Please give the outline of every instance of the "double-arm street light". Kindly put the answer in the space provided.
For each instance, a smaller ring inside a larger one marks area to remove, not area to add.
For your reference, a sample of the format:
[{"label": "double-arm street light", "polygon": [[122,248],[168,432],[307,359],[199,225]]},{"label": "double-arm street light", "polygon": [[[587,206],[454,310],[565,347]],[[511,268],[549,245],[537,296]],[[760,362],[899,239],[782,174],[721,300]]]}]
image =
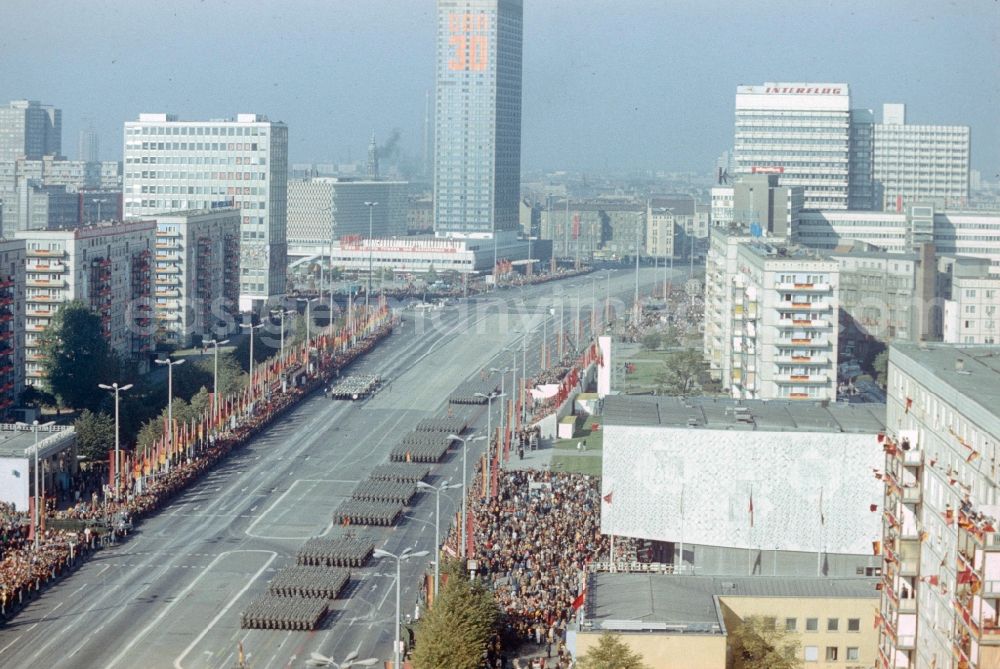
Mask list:
[{"label": "double-arm street light", "polygon": [[367,283],[365,304],[366,320],[368,315],[369,303],[369,299],[372,288],[373,256],[373,246],[372,242],[373,230],[373,208],[378,205],[378,202],[372,201],[367,201],[363,203],[369,210],[369,233],[368,237],[369,259],[369,267]]},{"label": "double-arm street light", "polygon": [[[502,368],[490,368],[490,372],[500,374],[501,378],[501,389],[498,397],[506,397],[505,384],[505,378],[507,373],[512,369],[505,367]],[[503,403],[501,405],[500,423],[501,443],[503,440],[505,425],[505,416],[506,412]]]},{"label": "double-arm street light", "polygon": [[505,393],[498,393],[494,392],[489,394],[479,393],[474,393],[476,397],[486,398],[488,401],[488,419],[487,442],[486,452],[487,456],[486,469],[486,489],[487,497],[490,497],[491,477],[492,443],[493,439],[492,428],[492,399],[505,397]]},{"label": "double-arm street light", "polygon": [[264,323],[253,325],[251,320],[251,323],[241,323],[240,328],[248,328],[250,332],[250,359],[249,364],[250,384],[251,394],[254,389],[254,331],[263,327]]},{"label": "double-arm street light", "polygon": [[166,365],[168,370],[168,421],[169,443],[172,451],[174,444],[174,428],[172,418],[172,371],[174,367],[183,364],[185,359],[175,360],[168,358],[164,360],[159,359],[155,360],[156,364],[162,365]]},{"label": "double-arm street light", "polygon": [[461,527],[461,543],[460,554],[462,558],[466,558],[466,537],[467,515],[466,507],[467,503],[467,448],[468,442],[482,440],[486,438],[482,435],[465,438],[451,433],[448,438],[462,443],[463,450],[462,471],[462,504]]},{"label": "double-arm street light", "polygon": [[114,498],[116,502],[119,500],[120,482],[120,406],[119,399],[120,393],[128,390],[132,388],[134,384],[128,384],[121,386],[116,382],[110,385],[98,384],[99,388],[113,392],[115,397],[115,469],[114,492]]},{"label": "double-arm street light", "polygon": [[38,420],[34,420],[30,425],[22,422],[15,423],[18,427],[25,428],[30,427],[34,435],[34,546],[36,552],[39,547],[39,539],[41,524],[40,495],[39,478],[39,463],[38,432],[40,428],[45,428],[54,425],[54,421],[50,421],[41,425]]},{"label": "double-arm street light", "polygon": [[215,339],[203,342],[206,346],[210,345],[214,347],[214,361],[213,384],[212,414],[213,422],[213,430],[218,416],[218,361],[219,347],[229,343],[228,339],[219,341]]},{"label": "double-arm street light", "polygon": [[271,315],[276,315],[280,316],[280,329],[279,358],[283,363],[285,358],[284,349],[285,316],[297,313],[295,310],[275,309],[270,311]]},{"label": "double-arm street light", "polygon": [[396,560],[396,611],[394,621],[395,630],[394,653],[394,669],[400,668],[400,612],[401,562],[408,559],[422,557],[428,555],[428,550],[413,552],[411,548],[407,548],[397,555],[381,549],[375,549],[373,553],[373,557],[380,558],[386,557]]},{"label": "double-arm street light", "polygon": [[297,298],[297,302],[304,302],[306,307],[305,317],[306,329],[306,341],[307,351],[309,346],[311,346],[311,303],[319,300],[316,298]]},{"label": "double-arm street light", "polygon": [[362,660],[357,660],[358,651],[353,651],[339,663],[330,658],[315,652],[310,653],[310,658],[306,661],[306,665],[310,667],[331,667],[335,669],[348,669],[352,667],[372,666],[378,663],[378,658],[370,658]]},{"label": "double-arm street light", "polygon": [[417,488],[433,491],[436,497],[435,534],[435,546],[434,587],[433,594],[436,599],[439,590],[440,568],[440,496],[442,491],[463,487],[463,484],[449,484],[447,479],[437,486],[431,485],[422,481],[417,482]]}]

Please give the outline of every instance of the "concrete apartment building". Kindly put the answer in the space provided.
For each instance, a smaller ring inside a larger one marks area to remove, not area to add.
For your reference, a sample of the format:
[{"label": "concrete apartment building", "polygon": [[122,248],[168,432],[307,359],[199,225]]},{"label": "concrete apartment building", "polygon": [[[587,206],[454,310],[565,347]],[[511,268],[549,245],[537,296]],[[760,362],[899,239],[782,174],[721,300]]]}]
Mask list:
[{"label": "concrete apartment building", "polygon": [[198,339],[222,338],[233,329],[239,309],[240,211],[232,208],[173,212],[156,216],[154,295],[157,340],[183,348],[190,346]]},{"label": "concrete apartment building", "polygon": [[850,97],[848,85],[841,83],[769,83],[761,85],[742,85],[737,87],[735,106],[735,131],[734,158],[737,177],[754,174],[776,174],[784,186],[803,186],[805,208],[832,210],[848,208],[850,123]]},{"label": "concrete apartment building", "polygon": [[21,240],[0,238],[0,419],[9,416],[11,409],[17,405],[25,386],[24,365],[25,335],[25,243]]},{"label": "concrete apartment building", "polygon": [[1000,441],[1000,347],[896,343],[890,349],[888,372],[887,428],[883,445],[885,451],[882,555],[884,560],[881,608],[875,622],[879,627],[878,667],[886,669],[926,667],[976,669],[1000,666],[1000,532],[1000,512],[996,492],[997,445]]},{"label": "concrete apartment building", "polygon": [[850,342],[848,346],[856,348],[851,352],[865,358],[864,349],[873,342],[912,341],[933,339],[940,336],[940,306],[938,297],[936,260],[933,247],[928,244],[921,245],[918,253],[903,252],[889,253],[857,243],[831,251],[830,257],[838,263],[840,274],[841,337]]},{"label": "concrete apartment building", "polygon": [[560,258],[588,260],[593,257],[606,258],[634,257],[637,251],[642,256],[646,256],[647,227],[647,205],[636,202],[598,200],[577,202],[553,202],[540,211],[540,239],[551,240],[554,255]]},{"label": "concrete apartment building", "polygon": [[[331,242],[346,237],[369,237],[369,221],[372,236],[382,238],[400,237],[407,235],[407,182],[342,179],[334,177],[317,177],[304,180],[289,180],[288,185],[288,222],[287,233],[288,253],[292,256],[307,256],[328,253]],[[370,210],[366,202],[376,203]]]},{"label": "concrete apartment building", "polygon": [[961,208],[968,205],[969,191],[971,132],[969,126],[927,125],[906,124],[905,104],[884,104],[883,109],[883,122],[873,126],[873,166],[874,200],[878,208],[886,210],[899,210],[916,203],[934,203],[943,208]]},{"label": "concrete apartment building", "polygon": [[905,212],[853,211],[803,211],[793,225],[792,238],[796,243],[818,249],[831,250],[855,240],[868,243],[890,253],[913,251],[923,243],[932,243],[938,255],[979,257],[990,261],[990,274],[1000,275],[1000,212],[939,210],[931,205],[914,205],[905,208]]},{"label": "concrete apartment building", "polygon": [[702,255],[707,241],[711,210],[709,206],[698,205],[693,196],[687,195],[653,197],[647,202],[645,251],[645,255],[660,258],[687,258],[691,254]]},{"label": "concrete apartment building", "polygon": [[944,256],[938,259],[937,288],[940,305],[941,322],[939,332],[942,342],[953,344],[980,344],[991,345],[1000,344],[1000,276],[989,273],[990,265],[986,259],[966,257]]},{"label": "concrete apartment building", "polygon": [[45,155],[61,156],[61,143],[62,111],[50,105],[42,105],[39,101],[16,100],[11,102],[5,107],[0,107],[0,161],[15,160],[19,158],[40,159]]},{"label": "concrete apartment building", "polygon": [[234,207],[241,210],[241,245],[240,310],[256,309],[269,300],[285,293],[287,258],[286,231],[287,220],[288,132],[284,123],[271,121],[259,114],[238,114],[234,120],[182,121],[172,114],[141,114],[137,121],[126,122],[124,130],[124,213],[126,219],[139,219],[173,211]]},{"label": "concrete apartment building", "polygon": [[706,267],[706,326],[704,340],[705,357],[726,388],[738,399],[757,399],[836,400],[838,339],[839,271],[836,261],[801,248],[717,228],[712,235]]},{"label": "concrete apartment building", "polygon": [[27,231],[15,233],[15,237],[26,244],[26,278],[25,301],[26,325],[25,349],[26,353],[25,375],[27,384],[36,385],[44,382],[39,337],[62,305],[73,300],[82,301],[100,316],[105,336],[112,351],[125,358],[145,362],[151,352],[152,336],[151,276],[155,238],[155,221],[134,221],[83,227],[69,230]]},{"label": "concrete apartment building", "polygon": [[661,574],[601,573],[589,577],[584,628],[574,625],[568,632],[569,647],[577,658],[596,646],[602,632],[612,631],[652,669],[736,669],[741,666],[733,634],[749,616],[763,616],[789,632],[800,644],[798,659],[808,667],[827,669],[866,669],[875,663],[877,632],[868,624],[879,601],[875,578],[779,578],[764,576],[742,578]]}]

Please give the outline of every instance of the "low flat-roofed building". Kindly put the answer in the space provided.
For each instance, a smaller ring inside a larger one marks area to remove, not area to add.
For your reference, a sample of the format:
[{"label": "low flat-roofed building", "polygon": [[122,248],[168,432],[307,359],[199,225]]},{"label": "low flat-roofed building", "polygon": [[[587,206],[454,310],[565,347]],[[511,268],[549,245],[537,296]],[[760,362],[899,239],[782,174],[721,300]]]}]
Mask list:
[{"label": "low flat-roofed building", "polygon": [[608,396],[604,401],[601,533],[651,541],[653,561],[669,563],[675,570],[700,574],[773,574],[793,576],[847,576],[876,574],[881,562],[873,554],[873,543],[881,538],[882,483],[872,474],[885,463],[877,434],[884,429],[885,405],[670,397]]},{"label": "low flat-roofed building", "polygon": [[655,574],[602,574],[589,576],[582,624],[567,632],[568,647],[577,659],[598,643],[601,632],[613,631],[652,669],[718,669],[734,667],[735,644],[731,635],[749,615],[773,620],[800,641],[799,658],[812,667],[872,667],[878,634],[870,624],[878,605],[877,579],[857,577],[840,578],[720,577]]},{"label": "low flat-roofed building", "polygon": [[[27,511],[29,498],[34,495],[34,477],[35,435],[32,427],[19,424],[0,423],[0,502],[12,504],[17,511]],[[54,425],[38,427],[38,448],[40,488],[49,497],[61,489],[69,493],[69,480],[77,471],[76,438],[74,427]]]}]

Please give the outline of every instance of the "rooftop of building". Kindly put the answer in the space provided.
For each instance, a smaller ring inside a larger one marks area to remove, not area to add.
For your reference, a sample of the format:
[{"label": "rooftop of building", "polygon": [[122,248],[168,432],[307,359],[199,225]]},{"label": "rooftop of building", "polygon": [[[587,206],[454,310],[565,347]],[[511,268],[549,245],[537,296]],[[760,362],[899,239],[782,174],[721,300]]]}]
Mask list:
[{"label": "rooftop of building", "polygon": [[937,383],[945,386],[953,392],[942,392],[938,389],[931,389],[936,393],[951,398],[958,396],[957,402],[961,404],[970,403],[976,404],[996,421],[1000,420],[1000,345],[954,345],[934,343],[915,343],[893,342],[889,360],[897,364],[900,360],[897,354],[901,353],[913,363],[925,368]]},{"label": "rooftop of building", "polygon": [[609,395],[604,399],[603,412],[605,425],[681,427],[694,429],[733,430],[749,430],[790,432],[877,433],[885,428],[885,405],[809,402],[786,400],[743,400],[709,397],[676,397]]},{"label": "rooftop of building", "polygon": [[741,245],[742,248],[767,261],[832,261],[828,255],[813,248],[805,247],[763,237],[755,237],[750,241]]},{"label": "rooftop of building", "polygon": [[643,573],[604,573],[593,576],[588,597],[587,618],[595,627],[625,631],[653,630],[681,634],[725,634],[725,627],[718,601],[722,597],[787,598],[827,599],[832,598],[878,598],[877,578],[841,578],[819,577],[796,578],[756,576],[743,578]]},{"label": "rooftop of building", "polygon": [[151,216],[150,218],[158,220],[164,218],[182,218],[207,215],[213,215],[221,213],[239,213],[239,207],[219,207],[210,209],[198,208],[165,212]]},{"label": "rooftop of building", "polygon": [[[33,455],[34,433],[29,427],[20,427],[15,424],[3,423],[0,427],[0,457],[21,458]],[[74,434],[73,428],[64,426],[40,427],[38,434],[40,457],[48,457],[62,450],[73,442],[65,440]]]}]

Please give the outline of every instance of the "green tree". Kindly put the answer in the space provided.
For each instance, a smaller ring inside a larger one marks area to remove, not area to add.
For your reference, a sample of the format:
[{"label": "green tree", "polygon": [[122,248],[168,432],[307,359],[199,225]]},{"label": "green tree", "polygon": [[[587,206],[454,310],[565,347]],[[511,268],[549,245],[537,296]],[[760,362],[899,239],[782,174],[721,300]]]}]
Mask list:
[{"label": "green tree", "polygon": [[777,626],[774,619],[761,616],[748,616],[730,632],[729,641],[735,669],[797,669],[803,666],[803,661],[799,657],[800,643],[797,635],[783,627]]},{"label": "green tree", "polygon": [[99,408],[104,398],[104,392],[98,389],[98,384],[117,381],[117,362],[110,353],[103,331],[100,317],[81,301],[72,301],[61,307],[41,336],[42,365],[49,389],[62,406],[95,410]]},{"label": "green tree", "polygon": [[662,344],[666,348],[672,348],[680,345],[680,340],[676,328],[672,327],[669,327],[664,334]]},{"label": "green tree", "polygon": [[425,278],[426,282],[429,284],[436,282],[438,280],[438,276],[437,272],[434,267],[433,263],[431,263],[428,268]]},{"label": "green tree", "polygon": [[642,337],[642,344],[643,348],[650,351],[659,349],[662,343],[662,338],[660,334],[656,332],[650,332]]},{"label": "green tree", "polygon": [[480,669],[486,645],[498,625],[499,610],[491,593],[478,581],[472,581],[465,572],[460,561],[451,560],[442,565],[446,578],[437,600],[422,619],[416,631],[413,661],[415,669],[438,669],[445,666],[451,669]]},{"label": "green tree", "polygon": [[887,384],[888,360],[889,354],[888,350],[883,350],[875,356],[872,365],[875,375],[876,381],[881,387],[885,388]]},{"label": "green tree", "polygon": [[95,413],[86,408],[74,422],[74,426],[79,454],[91,460],[101,460],[105,458],[108,450],[114,447],[115,433],[114,417],[106,413]]},{"label": "green tree", "polygon": [[606,631],[601,634],[597,645],[589,649],[587,653],[581,657],[577,666],[581,669],[648,669],[648,665],[644,663],[640,654],[634,652],[624,643],[619,635]]},{"label": "green tree", "polygon": [[670,396],[688,395],[700,388],[700,378],[707,368],[700,353],[692,348],[670,354],[665,360],[663,368],[655,377],[658,391],[662,394]]}]

